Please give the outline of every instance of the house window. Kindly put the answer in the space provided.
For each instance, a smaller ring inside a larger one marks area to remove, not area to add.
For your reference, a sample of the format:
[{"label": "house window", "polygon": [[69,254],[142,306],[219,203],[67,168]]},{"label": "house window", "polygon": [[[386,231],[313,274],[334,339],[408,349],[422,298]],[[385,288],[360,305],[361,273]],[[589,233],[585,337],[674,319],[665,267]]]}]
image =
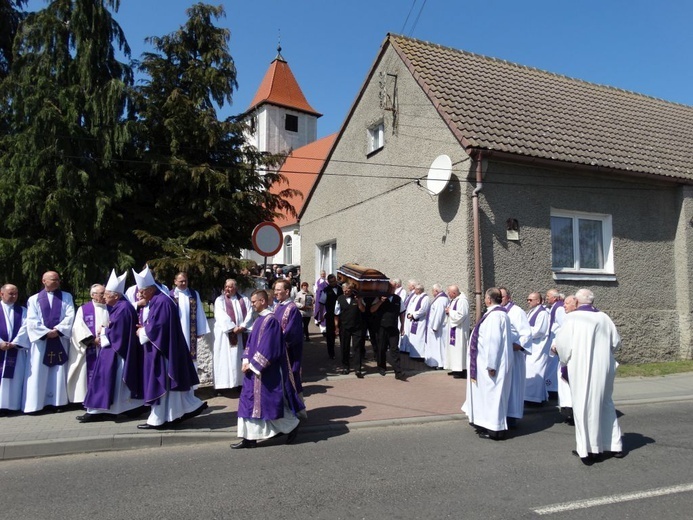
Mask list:
[{"label": "house window", "polygon": [[285,117],[285,130],[292,132],[298,132],[298,116],[290,114],[286,114]]},{"label": "house window", "polygon": [[368,153],[370,153],[380,149],[384,146],[384,123],[385,122],[381,121],[368,129]]},{"label": "house window", "polygon": [[616,279],[612,276],[606,278],[600,278],[598,275],[614,275],[613,258],[612,219],[611,215],[586,213],[552,210],[551,215],[552,268],[555,279],[577,279],[572,275],[578,275],[579,280],[590,275],[596,275],[595,279]]},{"label": "house window", "polygon": [[318,257],[316,279],[319,277],[319,273],[322,269],[328,274],[335,274],[337,268],[336,261],[337,263],[336,252],[336,242],[330,242],[332,243],[323,244],[318,246]]},{"label": "house window", "polygon": [[284,240],[284,263],[289,264],[287,265],[293,264],[292,243],[292,236],[287,235]]}]

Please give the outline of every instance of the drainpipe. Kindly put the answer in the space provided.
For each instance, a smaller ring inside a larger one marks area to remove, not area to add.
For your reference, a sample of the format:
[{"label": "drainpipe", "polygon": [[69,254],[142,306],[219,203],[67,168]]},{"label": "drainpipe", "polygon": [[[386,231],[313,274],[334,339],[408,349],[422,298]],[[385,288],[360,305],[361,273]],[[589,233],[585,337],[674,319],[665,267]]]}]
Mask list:
[{"label": "drainpipe", "polygon": [[482,303],[481,262],[480,237],[479,199],[479,194],[483,188],[482,181],[482,153],[480,149],[476,155],[477,164],[476,165],[476,186],[472,195],[473,221],[474,259],[474,281],[475,309],[476,323],[481,319]]}]

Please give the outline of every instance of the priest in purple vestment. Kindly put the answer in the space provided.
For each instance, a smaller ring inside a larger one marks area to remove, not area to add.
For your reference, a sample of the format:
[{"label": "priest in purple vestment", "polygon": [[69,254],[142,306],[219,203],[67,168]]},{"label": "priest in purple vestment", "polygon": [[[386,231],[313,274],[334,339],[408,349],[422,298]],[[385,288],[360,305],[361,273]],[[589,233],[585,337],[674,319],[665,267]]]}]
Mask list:
[{"label": "priest in purple vestment", "polygon": [[297,393],[291,377],[291,371],[280,323],[272,312],[268,309],[269,297],[265,290],[254,291],[251,297],[251,304],[258,315],[255,321],[243,358],[242,368],[244,379],[238,407],[238,424],[237,431],[241,441],[230,446],[235,449],[256,447],[257,440],[267,439],[283,434],[287,434],[287,445],[295,440],[298,431],[299,421],[297,414],[305,408]]},{"label": "priest in purple vestment", "polygon": [[207,407],[207,403],[203,402],[194,395],[193,386],[200,383],[182,330],[176,305],[168,294],[159,289],[148,267],[140,273],[134,272],[139,292],[147,304],[142,310],[138,335],[144,350],[143,374],[144,396],[145,404],[151,406],[151,411],[146,423],[138,425],[138,429],[160,429],[198,415]]},{"label": "priest in purple vestment", "polygon": [[301,313],[295,303],[290,297],[291,291],[291,283],[287,280],[277,280],[274,285],[274,295],[277,302],[274,308],[274,313],[281,326],[282,331],[285,342],[294,382],[298,393],[302,393],[302,383],[301,372],[303,348],[303,325]]},{"label": "priest in purple vestment", "polygon": [[136,311],[124,295],[127,272],[118,277],[113,270],[105,288],[104,297],[108,312],[108,323],[100,335],[100,353],[96,360],[94,370],[84,402],[88,412],[76,418],[81,422],[92,422],[115,418],[119,414],[123,413],[129,416],[137,416],[144,412],[142,373],[143,352],[136,333],[138,318]]}]

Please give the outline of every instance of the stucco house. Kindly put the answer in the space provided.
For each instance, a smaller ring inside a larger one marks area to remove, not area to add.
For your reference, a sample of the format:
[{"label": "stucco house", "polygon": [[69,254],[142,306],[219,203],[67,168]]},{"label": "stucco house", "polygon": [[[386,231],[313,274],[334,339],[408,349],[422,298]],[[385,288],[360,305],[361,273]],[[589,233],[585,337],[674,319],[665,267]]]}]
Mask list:
[{"label": "stucco house", "polygon": [[[624,340],[619,359],[626,362],[691,358],[693,293],[693,107],[686,106],[397,35],[387,35],[300,214],[301,261],[304,277],[351,262],[378,269],[391,277],[420,280],[429,288],[433,283],[458,284],[480,315],[483,290],[494,285],[508,286],[520,306],[530,292],[553,288],[567,294],[585,286],[596,292],[596,306],[612,315]],[[425,189],[433,161],[442,154],[451,160],[450,179],[436,196]]]}]

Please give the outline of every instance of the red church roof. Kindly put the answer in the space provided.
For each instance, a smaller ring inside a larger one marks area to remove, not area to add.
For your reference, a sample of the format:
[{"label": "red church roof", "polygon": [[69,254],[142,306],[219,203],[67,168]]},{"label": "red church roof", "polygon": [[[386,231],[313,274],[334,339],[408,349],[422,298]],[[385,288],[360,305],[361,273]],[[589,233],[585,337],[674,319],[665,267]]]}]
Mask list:
[{"label": "red church roof", "polygon": [[307,101],[298,84],[288,64],[279,53],[272,62],[261,83],[247,111],[249,111],[265,103],[268,103],[308,113],[313,114],[319,117],[322,115],[313,109]]},{"label": "red church roof", "polygon": [[[288,187],[300,191],[303,196],[287,198],[299,215],[316,181],[326,159],[337,136],[337,132],[296,149],[288,156],[279,170],[288,180],[288,186],[283,183],[279,185],[275,184],[270,189],[271,193],[276,193]],[[282,212],[274,221],[280,228],[298,223],[297,218]]]}]

